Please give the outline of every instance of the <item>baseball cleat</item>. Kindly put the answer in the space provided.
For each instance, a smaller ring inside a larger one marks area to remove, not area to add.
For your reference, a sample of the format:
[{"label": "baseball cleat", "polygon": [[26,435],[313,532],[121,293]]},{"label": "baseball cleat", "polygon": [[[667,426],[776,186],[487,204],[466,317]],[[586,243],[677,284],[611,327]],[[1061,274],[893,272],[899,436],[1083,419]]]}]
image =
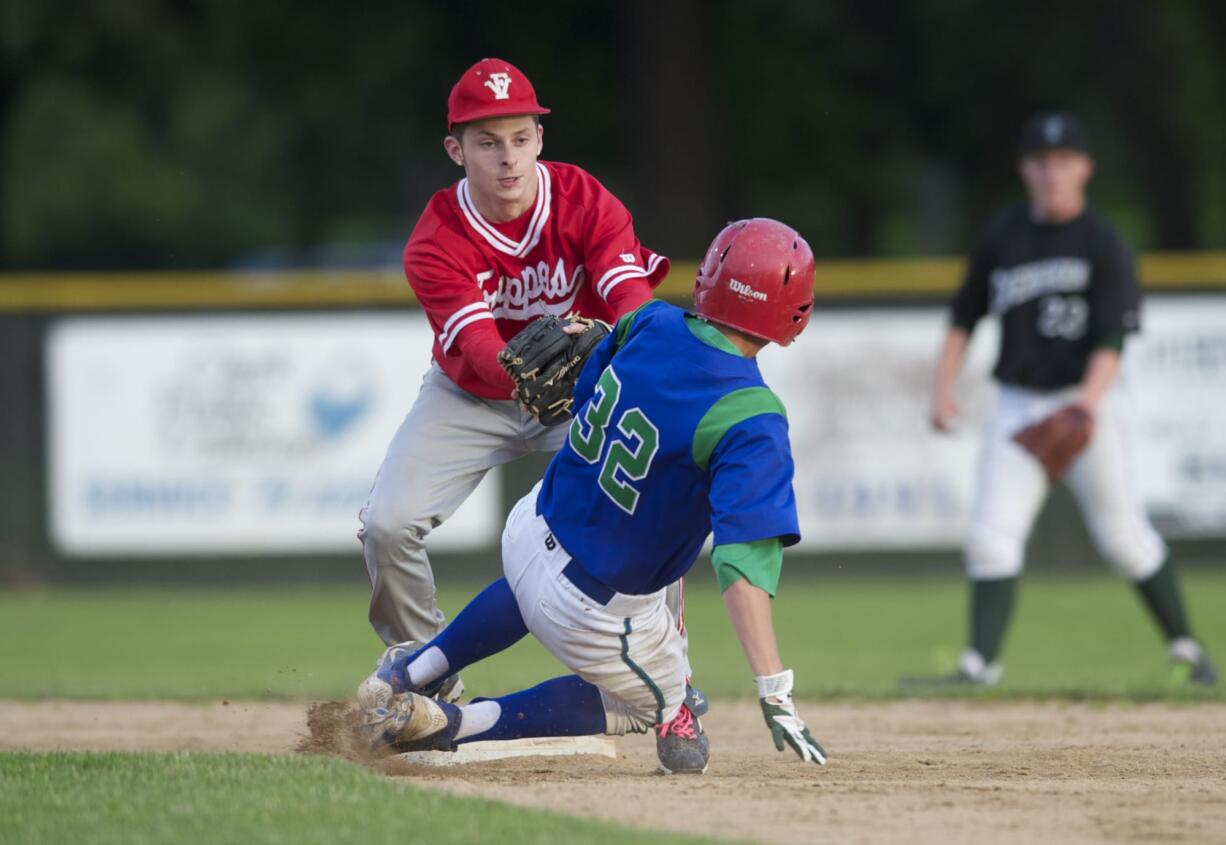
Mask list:
[{"label": "baseball cleat", "polygon": [[656,727],[656,746],[659,770],[666,774],[705,774],[709,760],[709,741],[698,718],[694,716],[687,705],[683,704],[674,719]]},{"label": "baseball cleat", "polygon": [[687,681],[686,694],[684,704],[690,711],[693,716],[700,717],[706,715],[709,709],[709,701],[703,692],[699,689],[690,685]]},{"label": "baseball cleat", "polygon": [[445,677],[442,684],[433,696],[438,700],[451,704],[458,704],[464,692],[465,688],[463,683],[459,675],[457,674]]},{"label": "baseball cleat", "polygon": [[993,686],[993,682],[969,676],[960,670],[944,675],[922,676],[904,676],[899,679],[900,686],[911,688],[954,688],[961,687],[969,689],[977,687],[988,688]]},{"label": "baseball cleat", "polygon": [[1208,686],[1216,685],[1218,678],[1218,673],[1214,665],[1197,642],[1189,638],[1180,638],[1172,641],[1168,650],[1168,654],[1173,664],[1173,671],[1177,682],[1195,685]]},{"label": "baseball cleat", "polygon": [[1218,681],[1218,673],[1215,666],[1206,655],[1202,654],[1201,658],[1193,664],[1189,673],[1188,679],[1190,683],[1195,684],[1209,686],[1215,685]]},{"label": "baseball cleat", "polygon": [[994,686],[999,683],[1003,676],[1003,668],[999,662],[986,663],[974,649],[965,649],[960,656],[957,669],[952,674],[933,676],[905,676],[899,679],[900,686],[915,688],[925,687],[934,688],[940,687],[951,688],[961,687],[966,688],[981,687],[986,688]]},{"label": "baseball cleat", "polygon": [[424,750],[455,751],[455,738],[460,726],[462,715],[459,706],[411,692],[395,695],[389,707],[378,707],[367,713],[365,720],[358,728],[359,737],[373,753],[399,753]]},{"label": "baseball cleat", "polygon": [[420,649],[419,643],[407,641],[387,648],[377,662],[375,671],[362,682],[358,689],[357,700],[360,707],[369,713],[378,708],[389,709],[394,697],[404,692],[414,692],[450,703],[457,702],[465,689],[458,675],[446,676],[422,687],[415,687],[409,684],[406,669],[408,664]]}]

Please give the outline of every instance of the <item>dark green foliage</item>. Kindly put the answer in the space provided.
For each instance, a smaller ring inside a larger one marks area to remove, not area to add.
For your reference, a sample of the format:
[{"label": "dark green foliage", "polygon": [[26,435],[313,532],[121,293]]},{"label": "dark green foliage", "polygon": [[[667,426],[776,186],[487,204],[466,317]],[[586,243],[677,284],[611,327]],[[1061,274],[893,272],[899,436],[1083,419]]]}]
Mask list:
[{"label": "dark green foliage", "polygon": [[0,13],[0,267],[211,267],[254,262],[362,260],[344,244],[390,243],[391,261],[428,195],[460,174],[441,154],[446,94],[461,69],[484,55],[502,55],[525,69],[554,113],[546,119],[546,156],[579,162],[605,180],[632,207],[644,241],[676,257],[695,257],[724,220],[754,214],[780,216],[802,229],[820,256],[960,253],[990,209],[1019,195],[1013,171],[1014,140],[1019,123],[1036,107],[1066,107],[1085,115],[1100,159],[1092,197],[1140,248],[1226,248],[1226,11],[1208,0],[1177,3],[1111,2],[942,3],[695,0],[520,4],[415,2],[302,5],[287,0],[76,4],[55,0],[8,0]]}]

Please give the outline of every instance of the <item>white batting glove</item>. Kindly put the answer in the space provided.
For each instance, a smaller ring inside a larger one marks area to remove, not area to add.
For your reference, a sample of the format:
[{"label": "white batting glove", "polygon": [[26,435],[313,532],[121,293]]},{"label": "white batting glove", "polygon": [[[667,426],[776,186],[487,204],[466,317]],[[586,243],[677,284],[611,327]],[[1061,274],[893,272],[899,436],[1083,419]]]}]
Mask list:
[{"label": "white batting glove", "polygon": [[826,752],[812,736],[798,713],[792,700],[793,678],[792,669],[773,675],[755,677],[761,705],[767,726],[770,728],[776,749],[783,752],[785,741],[806,762],[811,761],[819,765],[825,765],[827,760]]}]

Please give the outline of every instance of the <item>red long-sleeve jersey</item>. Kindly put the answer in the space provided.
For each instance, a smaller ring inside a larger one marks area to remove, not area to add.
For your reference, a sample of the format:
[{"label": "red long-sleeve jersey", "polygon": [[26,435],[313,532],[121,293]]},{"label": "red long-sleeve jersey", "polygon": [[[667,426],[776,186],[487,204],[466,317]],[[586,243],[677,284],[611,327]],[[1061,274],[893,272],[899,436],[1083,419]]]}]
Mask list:
[{"label": "red long-sleeve jersey", "polygon": [[458,386],[482,398],[507,399],[513,386],[493,357],[503,344],[534,319],[547,314],[563,315],[572,312],[610,322],[644,302],[668,272],[669,260],[642,246],[634,233],[632,218],[623,205],[594,177],[575,165],[553,162],[537,162],[538,187],[535,205],[517,219],[504,224],[485,221],[472,200],[466,179],[433,195],[403,250],[406,277],[428,317],[436,338],[432,356]]}]

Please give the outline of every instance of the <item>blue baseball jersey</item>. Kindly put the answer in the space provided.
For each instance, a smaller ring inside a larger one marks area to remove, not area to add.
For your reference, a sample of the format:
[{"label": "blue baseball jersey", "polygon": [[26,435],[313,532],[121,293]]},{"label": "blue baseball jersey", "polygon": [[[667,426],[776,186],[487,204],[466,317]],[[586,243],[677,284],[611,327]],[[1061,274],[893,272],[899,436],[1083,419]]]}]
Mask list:
[{"label": "blue baseball jersey", "polygon": [[536,507],[566,551],[595,579],[623,594],[648,594],[669,585],[690,569],[711,532],[717,546],[779,537],[785,546],[798,542],[799,530],[792,484],[793,465],[783,405],[765,385],[755,359],[743,357],[715,328],[662,301],[652,301],[622,318],[585,365],[575,389],[575,412],[566,443],[548,465]]}]

